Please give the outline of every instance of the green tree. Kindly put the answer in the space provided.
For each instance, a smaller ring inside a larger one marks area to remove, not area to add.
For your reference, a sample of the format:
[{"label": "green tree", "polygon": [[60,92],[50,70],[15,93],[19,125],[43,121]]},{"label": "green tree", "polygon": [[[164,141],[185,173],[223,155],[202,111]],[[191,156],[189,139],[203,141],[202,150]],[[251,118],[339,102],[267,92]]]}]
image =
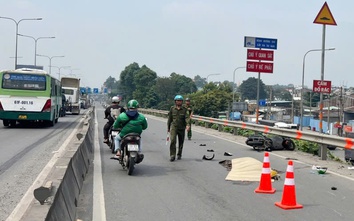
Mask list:
[{"label": "green tree", "polygon": [[185,94],[192,93],[198,90],[193,80],[183,75],[177,74],[173,72],[170,76],[171,79],[174,83],[175,93],[178,94]]},{"label": "green tree", "polygon": [[120,77],[120,83],[121,87],[124,92],[124,96],[126,100],[129,100],[133,98],[133,92],[135,91],[136,87],[134,83],[134,76],[136,72],[140,70],[140,69],[139,65],[135,62],[125,67],[125,69],[121,72]]},{"label": "green tree", "polygon": [[[135,88],[134,92],[133,93],[133,98],[139,101],[140,105],[144,107],[148,107],[150,102],[155,103],[153,102],[156,98],[153,92],[152,94],[151,88],[156,84],[156,82],[157,74],[146,66],[147,65],[143,65],[140,69],[134,72],[133,77],[133,81]],[[154,97],[148,97],[150,96],[148,95],[152,96]]]},{"label": "green tree", "polygon": [[[246,80],[242,82],[242,83],[239,87],[239,91],[241,92],[243,99],[246,99],[253,100],[257,99],[257,92],[258,78],[252,77],[251,77]],[[259,97],[260,99],[264,99],[267,98],[267,93],[265,89],[266,86],[265,85],[261,79],[260,78]]]},{"label": "green tree", "polygon": [[202,76],[197,75],[194,77],[194,81],[197,88],[200,88],[205,87],[203,86],[207,84],[206,79],[201,77]]},{"label": "green tree", "polygon": [[157,78],[155,87],[154,88],[155,91],[158,96],[160,102],[164,102],[165,103],[169,101],[172,101],[176,93],[175,92],[175,85],[171,78],[167,77],[161,77]]},{"label": "green tree", "polygon": [[292,99],[292,95],[289,91],[287,87],[273,87],[272,96],[272,100],[280,100],[291,101]]},{"label": "green tree", "polygon": [[110,97],[114,96],[118,94],[118,88],[119,82],[113,77],[109,76],[105,82],[104,81],[104,86],[107,87],[108,91],[109,91],[109,95]]}]

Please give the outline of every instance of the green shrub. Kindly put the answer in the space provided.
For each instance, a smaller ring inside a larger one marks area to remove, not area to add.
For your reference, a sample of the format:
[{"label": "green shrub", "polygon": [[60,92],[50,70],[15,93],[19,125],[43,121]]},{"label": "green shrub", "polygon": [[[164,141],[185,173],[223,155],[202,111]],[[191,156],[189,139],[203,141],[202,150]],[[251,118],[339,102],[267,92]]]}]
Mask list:
[{"label": "green shrub", "polygon": [[198,124],[200,126],[205,126],[205,122],[199,121]]},{"label": "green shrub", "polygon": [[232,133],[233,129],[233,128],[225,126],[224,128],[223,126],[223,131],[228,133]]},{"label": "green shrub", "polygon": [[218,125],[216,124],[214,124],[210,127],[213,129],[218,130]]},{"label": "green shrub", "polygon": [[293,140],[295,144],[297,149],[303,152],[310,153],[316,155],[318,155],[319,147],[320,146],[316,143],[308,141],[300,140]]}]

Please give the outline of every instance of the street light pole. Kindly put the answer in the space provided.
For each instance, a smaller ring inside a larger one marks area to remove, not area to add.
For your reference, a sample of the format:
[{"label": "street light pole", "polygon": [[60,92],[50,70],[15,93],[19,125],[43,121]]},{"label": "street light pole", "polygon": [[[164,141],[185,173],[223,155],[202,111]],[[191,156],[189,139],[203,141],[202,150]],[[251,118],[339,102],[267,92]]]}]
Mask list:
[{"label": "street light pole", "polygon": [[220,75],[220,73],[213,73],[215,74],[211,74],[207,75],[206,80],[208,84],[208,77],[211,76],[216,75]]},{"label": "street light pole", "polygon": [[[318,51],[322,51],[322,49],[313,49],[308,51],[307,51],[304,56],[303,58],[303,62],[302,79],[301,95],[300,110],[301,108],[300,123],[300,129],[302,132],[303,128],[303,100],[304,86],[304,82],[305,66],[305,59],[307,54],[311,52]],[[336,49],[334,48],[327,48],[329,49],[325,49],[325,51],[334,50]]]},{"label": "street light pole", "polygon": [[37,41],[40,39],[52,39],[56,37],[41,37],[35,38],[31,36],[20,34],[18,34],[19,36],[31,38],[35,41],[35,49],[34,62],[34,66],[36,66],[37,48]]},{"label": "street light pole", "polygon": [[59,72],[59,79],[60,81],[61,74],[61,70],[63,67],[63,69],[72,67],[70,66],[60,66],[62,67],[55,66],[51,66],[57,68],[58,68]]},{"label": "street light pole", "polygon": [[247,68],[245,67],[238,67],[234,70],[233,75],[233,104],[235,101],[235,97],[234,99],[235,95],[235,74],[237,70],[243,68]]},{"label": "street light pole", "polygon": [[49,73],[51,76],[51,70],[52,64],[51,66],[51,61],[53,58],[66,57],[64,56],[54,56],[50,57],[45,55],[35,54],[38,56],[47,57],[49,60]]},{"label": "street light pole", "polygon": [[0,15],[0,18],[4,19],[13,20],[11,21],[15,22],[16,26],[16,37],[15,54],[15,69],[17,69],[17,59],[18,43],[18,28],[19,24],[21,21],[30,20],[42,20],[42,18],[29,18],[21,19],[18,21],[15,20],[15,19],[8,17],[1,17]]}]

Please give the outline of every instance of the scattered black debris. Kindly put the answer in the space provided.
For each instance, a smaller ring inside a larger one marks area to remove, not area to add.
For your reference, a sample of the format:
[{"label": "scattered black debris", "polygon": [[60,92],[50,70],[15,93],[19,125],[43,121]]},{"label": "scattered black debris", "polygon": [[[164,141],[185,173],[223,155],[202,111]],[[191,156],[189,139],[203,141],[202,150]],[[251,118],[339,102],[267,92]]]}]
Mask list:
[{"label": "scattered black debris", "polygon": [[214,153],[211,157],[204,155],[202,159],[205,160],[212,160],[215,156],[215,155]]},{"label": "scattered black debris", "polygon": [[231,160],[222,160],[224,161],[220,161],[219,164],[220,164],[224,167],[229,171],[232,169],[232,164]]},{"label": "scattered black debris", "polygon": [[224,156],[232,156],[232,153],[228,152],[224,152]]},{"label": "scattered black debris", "polygon": [[207,152],[214,152],[214,150],[212,149],[208,149]]},{"label": "scattered black debris", "polygon": [[331,190],[337,190],[337,188],[335,187],[331,187]]},{"label": "scattered black debris", "polygon": [[285,160],[297,160],[299,159],[293,158],[285,158]]},{"label": "scattered black debris", "polygon": [[198,146],[206,146],[206,144],[201,144]]},{"label": "scattered black debris", "polygon": [[110,159],[117,160],[119,161],[119,158],[115,157],[111,157]]}]

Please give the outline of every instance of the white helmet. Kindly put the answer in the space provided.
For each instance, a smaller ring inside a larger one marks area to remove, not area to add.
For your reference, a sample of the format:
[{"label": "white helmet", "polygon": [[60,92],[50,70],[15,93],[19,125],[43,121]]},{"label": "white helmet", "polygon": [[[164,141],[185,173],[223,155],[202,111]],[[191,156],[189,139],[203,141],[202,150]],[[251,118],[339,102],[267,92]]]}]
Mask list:
[{"label": "white helmet", "polygon": [[112,98],[112,103],[119,103],[120,101],[119,97],[115,96],[113,97]]}]

